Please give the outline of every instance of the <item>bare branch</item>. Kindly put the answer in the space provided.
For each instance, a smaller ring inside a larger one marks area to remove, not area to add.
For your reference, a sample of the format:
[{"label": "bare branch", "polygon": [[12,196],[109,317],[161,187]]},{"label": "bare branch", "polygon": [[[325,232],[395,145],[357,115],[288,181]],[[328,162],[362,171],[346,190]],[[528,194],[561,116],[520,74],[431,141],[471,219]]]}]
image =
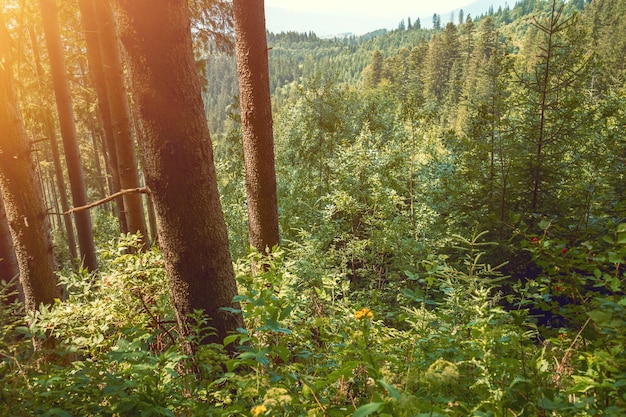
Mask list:
[{"label": "bare branch", "polygon": [[124,195],[129,194],[139,193],[150,194],[149,190],[145,187],[140,187],[142,188],[125,189],[115,193],[105,198],[89,204],[82,206],[74,208],[64,213],[66,215],[74,213],[80,211],[88,209],[104,204],[117,198]]}]

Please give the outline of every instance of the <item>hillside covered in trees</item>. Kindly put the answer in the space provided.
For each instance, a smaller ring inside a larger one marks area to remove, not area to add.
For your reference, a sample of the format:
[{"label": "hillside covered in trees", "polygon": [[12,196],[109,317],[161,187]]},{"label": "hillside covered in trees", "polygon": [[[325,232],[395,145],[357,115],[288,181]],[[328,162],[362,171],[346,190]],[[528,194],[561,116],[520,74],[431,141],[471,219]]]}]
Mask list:
[{"label": "hillside covered in trees", "polygon": [[38,2],[3,1],[0,20],[0,416],[486,416],[620,416],[626,414],[626,60],[626,0],[526,0],[476,16],[459,13],[446,23],[436,14],[430,26],[408,16],[394,30],[325,40],[312,33],[269,33],[262,24],[263,1],[177,0],[155,9],[149,0],[42,0]]}]

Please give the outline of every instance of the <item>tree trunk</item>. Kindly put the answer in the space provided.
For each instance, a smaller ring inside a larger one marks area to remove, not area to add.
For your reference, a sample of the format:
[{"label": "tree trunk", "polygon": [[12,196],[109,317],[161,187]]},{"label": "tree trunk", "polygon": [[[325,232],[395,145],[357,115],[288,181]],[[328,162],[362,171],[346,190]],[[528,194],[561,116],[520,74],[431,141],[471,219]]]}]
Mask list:
[{"label": "tree trunk", "polygon": [[246,176],[249,240],[251,246],[261,252],[270,251],[279,241],[277,200],[271,104],[264,7],[264,0],[233,0],[233,9],[235,25],[238,76],[240,91],[240,104]]},{"label": "tree trunk", "polygon": [[201,86],[193,55],[188,4],[186,0],[161,1],[156,4],[151,0],[117,0],[120,36],[127,52],[133,90],[134,101],[138,107],[139,124],[142,130],[141,139],[145,157],[145,180],[153,198],[159,227],[159,240],[169,278],[172,297],[181,332],[185,337],[192,333],[193,320],[189,317],[196,309],[204,313],[212,320],[208,323],[217,330],[217,334],[203,333],[201,343],[221,342],[228,333],[242,326],[242,315],[224,311],[222,307],[237,307],[233,300],[237,290],[228,242],[227,231],[219,199],[212,148],[201,95]]},{"label": "tree trunk", "polygon": [[20,272],[20,278],[25,298],[25,305],[28,311],[34,311],[41,303],[50,304],[62,296],[55,273],[54,260],[49,222],[31,155],[31,151],[18,107],[17,100],[13,84],[10,51],[11,43],[1,14],[0,16],[0,62],[4,63],[0,67],[0,129],[3,133],[0,137],[0,189],[5,206]]},{"label": "tree trunk", "polygon": [[[50,147],[53,161],[55,177],[59,192],[59,200],[64,214],[70,209],[67,194],[67,188],[63,172],[56,133],[52,117],[48,108],[41,102],[42,112],[42,120],[44,132],[50,142]],[[63,220],[65,228],[65,234],[72,263],[75,268],[78,255],[72,219],[69,215],[64,215]],[[35,61],[35,65],[39,84],[42,88],[42,91],[48,91],[44,89],[44,74],[40,58],[39,47],[34,29],[30,26],[29,31]]]},{"label": "tree trunk", "polygon": [[[132,133],[132,125],[125,84],[120,47],[118,43],[114,18],[109,2],[95,0],[94,7],[98,29],[100,50],[107,92],[108,102],[116,148],[120,185],[122,189],[134,189],[142,186],[139,176],[137,159],[134,139]],[[137,193],[124,194],[124,203],[126,219],[129,232],[134,233],[140,232],[145,249],[149,248],[149,237],[146,224],[142,195]]]},{"label": "tree trunk", "polygon": [[[74,120],[70,90],[67,78],[59,30],[57,13],[56,0],[40,0],[44,30],[51,67],[56,101],[68,172],[74,208],[88,204],[87,193],[81,161],[77,135]],[[75,219],[79,244],[83,265],[89,270],[97,270],[97,264],[90,212],[86,210],[75,212]]]},{"label": "tree trunk", "polygon": [[10,295],[6,301],[12,302],[19,298],[18,296],[22,289],[17,285],[17,281],[11,281],[15,278],[18,278],[19,274],[19,268],[13,245],[13,243],[1,193],[0,194],[0,281],[8,284],[11,283],[8,289]]},{"label": "tree trunk", "polygon": [[93,120],[89,120],[89,129],[92,141],[94,167],[97,174],[97,183],[99,195],[99,199],[103,199],[107,197],[106,188],[105,175],[103,171],[100,157],[99,146],[99,141],[97,135],[96,128]]},{"label": "tree trunk", "polygon": [[[81,17],[81,23],[85,34],[85,38],[87,46],[87,57],[89,67],[96,93],[99,111],[100,116],[104,133],[104,138],[103,149],[106,156],[106,165],[110,181],[110,194],[118,193],[121,189],[116,148],[110,111],[108,101],[108,96],[101,54],[100,53],[100,43],[97,24],[97,20],[93,4],[93,0],[79,0],[79,5]],[[125,214],[125,209],[123,197],[121,196],[115,200],[116,206],[115,213],[119,219],[120,228],[123,233],[128,233],[128,227]]]}]

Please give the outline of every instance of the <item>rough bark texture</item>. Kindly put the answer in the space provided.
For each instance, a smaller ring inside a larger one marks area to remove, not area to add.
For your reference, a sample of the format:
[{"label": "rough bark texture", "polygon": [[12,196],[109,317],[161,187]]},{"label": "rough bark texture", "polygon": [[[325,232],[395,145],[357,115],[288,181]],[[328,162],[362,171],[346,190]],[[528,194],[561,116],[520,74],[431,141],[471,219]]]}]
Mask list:
[{"label": "rough bark texture", "polygon": [[[72,102],[59,31],[56,2],[52,0],[40,0],[46,43],[50,61],[56,101],[68,172],[73,203],[74,207],[82,206],[87,204],[87,194],[73,113]],[[97,262],[93,237],[91,217],[89,211],[82,211],[75,214],[75,221],[82,260],[83,265],[89,270],[97,270]]]},{"label": "rough bark texture", "polygon": [[140,136],[145,156],[145,180],[151,192],[160,229],[159,242],[163,252],[173,300],[181,332],[187,336],[190,331],[189,313],[200,309],[212,319],[210,324],[217,329],[217,336],[205,335],[203,342],[221,342],[226,335],[242,325],[242,316],[223,311],[221,307],[232,307],[237,290],[228,243],[227,233],[219,198],[211,144],[201,96],[201,86],[194,61],[190,28],[190,20],[187,0],[117,0],[118,24],[121,39],[127,52],[132,82],[133,94],[142,131]]},{"label": "rough bark texture", "polygon": [[[135,149],[130,112],[125,84],[120,47],[117,38],[114,17],[109,3],[104,1],[94,1],[98,29],[100,50],[104,71],[108,101],[115,143],[120,184],[122,189],[134,189],[142,186],[138,171],[138,163]],[[123,198],[128,231],[132,233],[140,232],[146,250],[149,246],[149,240],[141,194],[125,194]]]},{"label": "rough bark texture", "polygon": [[[15,278],[19,276],[19,268],[15,254],[12,238],[10,234],[10,230],[2,197],[0,192],[0,282],[10,283]],[[7,300],[8,302],[12,302],[18,298],[18,294],[23,290],[17,285],[12,285],[8,290],[12,294]]]},{"label": "rough bark texture", "polygon": [[240,91],[240,104],[246,178],[249,238],[250,246],[262,252],[268,250],[279,243],[279,237],[276,180],[275,171],[271,103],[264,7],[264,0],[233,0],[233,9],[235,25],[238,76]]},{"label": "rough bark texture", "polygon": [[20,280],[23,288],[27,310],[32,311],[41,303],[52,304],[55,298],[61,298],[61,293],[55,272],[49,221],[47,216],[39,183],[31,157],[31,151],[18,107],[11,72],[10,48],[11,44],[0,14],[0,80],[0,154],[0,189],[5,206],[20,272]]}]

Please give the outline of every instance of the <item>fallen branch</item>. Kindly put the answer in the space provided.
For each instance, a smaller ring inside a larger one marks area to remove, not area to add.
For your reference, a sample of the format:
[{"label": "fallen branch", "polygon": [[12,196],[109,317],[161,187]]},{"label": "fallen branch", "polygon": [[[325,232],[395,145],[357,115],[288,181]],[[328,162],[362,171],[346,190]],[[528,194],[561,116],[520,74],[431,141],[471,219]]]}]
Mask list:
[{"label": "fallen branch", "polygon": [[149,190],[145,187],[140,188],[128,189],[121,190],[105,198],[89,204],[82,206],[73,208],[63,214],[68,215],[80,211],[88,209],[104,204],[117,198],[121,196],[129,194],[140,193],[149,194]]}]

